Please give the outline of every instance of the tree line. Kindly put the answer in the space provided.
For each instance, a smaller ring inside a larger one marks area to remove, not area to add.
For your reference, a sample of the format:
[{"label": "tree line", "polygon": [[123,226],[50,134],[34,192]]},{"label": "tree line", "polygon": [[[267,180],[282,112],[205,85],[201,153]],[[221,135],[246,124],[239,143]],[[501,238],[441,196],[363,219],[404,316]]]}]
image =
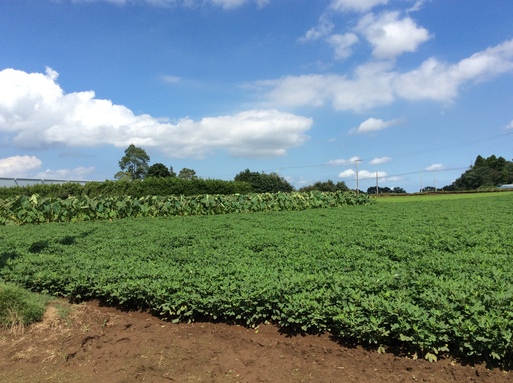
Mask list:
[{"label": "tree line", "polygon": [[[184,180],[196,180],[200,177],[198,177],[195,170],[187,168],[181,169],[177,175],[172,166],[168,167],[161,163],[156,163],[150,166],[150,157],[145,150],[134,145],[130,144],[124,152],[125,153],[119,162],[120,171],[115,174],[114,178],[117,180],[146,180],[158,178],[178,178]],[[251,186],[252,192],[257,193],[291,192],[295,190],[294,186],[289,183],[286,179],[273,172],[269,174],[262,172],[256,172],[246,169],[234,176],[234,182],[243,182],[247,183]],[[335,184],[332,180],[324,182],[319,181],[314,184],[299,189],[299,191],[306,192],[314,190],[335,192],[336,191],[348,191],[349,189],[344,182],[339,182]]]},{"label": "tree line", "polygon": [[[478,155],[472,166],[450,185],[444,186],[441,190],[448,191],[471,190],[496,187],[500,185],[513,183],[513,162],[494,155],[487,158]],[[172,166],[168,167],[160,162],[149,166],[150,158],[145,150],[130,143],[119,163],[120,171],[113,177],[118,180],[140,180],[154,178],[178,178],[184,180],[195,180],[199,179],[195,170],[188,168],[181,169],[177,175]],[[290,192],[295,190],[294,186],[289,183],[286,179],[273,172],[269,174],[262,172],[256,172],[246,169],[234,176],[234,181],[250,183],[253,192],[257,193],[272,192]],[[305,192],[315,190],[331,192],[350,190],[344,182],[329,181],[318,181],[311,185],[300,187],[299,192]],[[380,187],[368,187],[366,194],[402,194],[407,192],[401,187]],[[420,191],[436,191],[435,187],[427,186]]]}]

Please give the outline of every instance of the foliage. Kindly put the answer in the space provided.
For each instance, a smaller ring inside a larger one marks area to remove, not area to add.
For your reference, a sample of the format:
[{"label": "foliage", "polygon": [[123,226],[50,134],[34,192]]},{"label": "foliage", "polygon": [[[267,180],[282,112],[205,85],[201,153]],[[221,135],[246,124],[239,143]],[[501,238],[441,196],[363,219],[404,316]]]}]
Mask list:
[{"label": "foliage", "polygon": [[256,172],[252,172],[248,169],[247,169],[235,175],[234,181],[247,182],[252,186],[253,192],[258,193],[292,192],[294,188],[288,181],[281,177],[276,173],[267,174],[263,172],[261,173]]},{"label": "foliage", "polygon": [[99,299],[106,303],[134,309],[148,309],[157,315],[172,321],[217,320],[253,325],[269,321],[285,330],[303,332],[329,332],[334,336],[375,348],[399,347],[405,352],[433,359],[448,354],[475,362],[488,361],[507,364],[513,357],[513,270],[510,266],[513,255],[510,206],[513,202],[513,192],[447,200],[425,197],[422,202],[403,197],[404,202],[332,209],[211,216],[88,222],[37,226],[6,226],[0,232],[0,254],[11,254],[0,271],[0,276],[35,290],[76,299]]},{"label": "foliage", "polygon": [[317,208],[338,207],[347,205],[368,204],[373,202],[364,195],[358,196],[351,193],[333,193],[312,192],[308,193],[272,193],[240,195],[202,195],[187,197],[183,196],[169,196],[165,197],[151,196],[136,198],[129,196],[119,196],[91,198],[87,197],[70,197],[64,200],[53,198],[44,198],[37,195],[28,196],[22,196],[0,202],[0,224],[37,224],[53,222],[72,222],[102,219],[114,219],[144,217],[157,217],[224,214],[244,212],[285,211]]},{"label": "foliage", "polygon": [[0,326],[9,329],[27,325],[41,320],[46,310],[46,306],[50,300],[50,296],[35,294],[11,283],[6,283],[0,282]]},{"label": "foliage", "polygon": [[320,181],[315,182],[313,185],[306,186],[299,189],[300,192],[306,192],[315,190],[327,192],[345,191],[349,191],[349,189],[345,183],[344,181],[337,182],[337,184],[336,184],[331,180],[329,180],[324,182]]},{"label": "foliage", "polygon": [[66,198],[70,196],[85,196],[92,197],[129,195],[133,197],[141,197],[151,195],[158,195],[162,196],[171,195],[184,195],[189,196],[203,194],[243,194],[250,193],[252,189],[248,183],[232,181],[205,179],[200,179],[186,180],[175,177],[168,177],[162,178],[148,177],[143,180],[132,182],[128,179],[124,180],[113,181],[107,180],[103,182],[89,182],[84,185],[76,183],[70,183],[46,185],[36,185],[20,187],[4,187],[0,188],[0,199],[12,198],[20,195],[29,196],[37,194],[43,197]]},{"label": "foliage", "polygon": [[506,160],[502,157],[497,158],[494,154],[486,159],[479,155],[478,155],[473,165],[460,176],[451,186],[456,190],[469,190],[494,187],[504,184],[509,184],[513,183],[513,162]]},{"label": "foliage", "polygon": [[149,156],[144,149],[137,147],[131,143],[124,152],[125,154],[118,163],[122,172],[118,172],[116,175],[116,179],[121,177],[126,178],[122,175],[126,173],[130,174],[132,180],[136,180],[143,179],[147,173],[149,168],[148,164],[150,160]]},{"label": "foliage", "polygon": [[186,180],[193,180],[198,178],[196,175],[196,174],[195,170],[187,168],[182,168],[184,169],[181,169],[178,175],[178,178]]},{"label": "foliage", "polygon": [[392,189],[388,187],[380,187],[378,186],[376,191],[376,187],[369,187],[367,190],[367,194],[377,194],[375,193],[384,194],[405,194],[406,192],[403,188],[399,187],[395,187]]},{"label": "foliage", "polygon": [[147,171],[146,177],[171,177],[171,173],[165,165],[161,163],[155,163],[148,168],[148,173]]}]

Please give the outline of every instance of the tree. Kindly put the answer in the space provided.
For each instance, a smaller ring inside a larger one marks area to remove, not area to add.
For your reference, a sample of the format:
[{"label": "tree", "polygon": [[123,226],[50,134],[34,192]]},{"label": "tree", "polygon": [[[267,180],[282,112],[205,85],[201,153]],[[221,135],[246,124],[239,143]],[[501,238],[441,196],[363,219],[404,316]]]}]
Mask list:
[{"label": "tree", "polygon": [[288,181],[281,177],[276,173],[267,174],[263,172],[262,173],[256,172],[251,172],[248,168],[236,175],[234,179],[235,181],[244,182],[251,184],[254,193],[263,193],[290,192],[294,190],[294,188]]},{"label": "tree", "polygon": [[161,163],[155,163],[149,167],[148,171],[146,176],[149,177],[163,178],[164,177],[171,177],[171,173],[165,165]]},{"label": "tree", "polygon": [[324,182],[318,181],[311,185],[300,188],[299,191],[304,192],[312,191],[313,190],[317,190],[327,192],[346,191],[350,190],[349,189],[345,183],[346,182],[341,181],[336,184],[331,180],[329,180]]},{"label": "tree", "polygon": [[188,180],[197,179],[196,173],[195,170],[187,168],[182,168],[184,169],[181,169],[178,175],[178,178]]},{"label": "tree", "polygon": [[392,191],[393,193],[400,194],[406,194],[406,190],[400,187],[394,187]]},{"label": "tree", "polygon": [[170,166],[169,169],[170,177],[177,177],[176,171],[175,173],[173,167],[174,166]]},{"label": "tree", "polygon": [[128,180],[128,181],[132,180],[132,178],[131,174],[127,172],[119,171],[114,176],[115,179],[118,180]]},{"label": "tree", "polygon": [[485,159],[482,156],[478,155],[472,167],[464,172],[459,178],[455,180],[451,186],[456,190],[472,190],[482,188],[490,188],[513,182],[513,162],[506,160],[502,157],[497,158],[494,154]]},{"label": "tree", "polygon": [[132,144],[130,144],[128,148],[124,151],[125,155],[124,155],[119,162],[120,167],[122,172],[125,172],[129,174],[133,180],[143,179],[146,175],[148,171],[149,167],[148,163],[151,159],[144,149],[137,147]]}]

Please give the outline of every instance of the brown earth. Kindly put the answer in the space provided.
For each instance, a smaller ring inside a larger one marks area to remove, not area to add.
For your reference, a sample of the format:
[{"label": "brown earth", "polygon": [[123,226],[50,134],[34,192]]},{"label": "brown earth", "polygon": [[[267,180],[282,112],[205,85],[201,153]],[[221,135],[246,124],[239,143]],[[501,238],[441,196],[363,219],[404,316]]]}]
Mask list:
[{"label": "brown earth", "polygon": [[327,335],[288,336],[281,334],[273,325],[262,325],[254,329],[231,325],[206,323],[176,324],[162,321],[145,313],[124,313],[111,308],[100,307],[93,302],[74,306],[61,302],[50,307],[42,322],[17,332],[0,330],[0,383],[73,382],[92,383],[167,382],[249,382],[313,382],[318,383],[337,382],[513,382],[513,373],[487,369],[483,366],[464,366],[454,361],[445,359],[434,363],[365,350],[359,347],[351,348],[335,342]]}]

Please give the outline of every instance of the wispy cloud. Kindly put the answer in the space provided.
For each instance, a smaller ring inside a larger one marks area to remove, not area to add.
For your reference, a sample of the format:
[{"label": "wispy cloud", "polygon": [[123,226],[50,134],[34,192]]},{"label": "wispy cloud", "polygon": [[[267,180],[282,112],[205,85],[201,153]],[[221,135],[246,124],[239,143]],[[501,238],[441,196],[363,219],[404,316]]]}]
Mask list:
[{"label": "wispy cloud", "polygon": [[391,161],[393,159],[390,157],[378,157],[380,158],[375,158],[370,161],[369,160],[369,164],[377,165],[387,163]]},{"label": "wispy cloud", "polygon": [[122,6],[130,4],[147,4],[153,6],[158,6],[162,7],[171,6],[175,6],[196,7],[211,4],[226,9],[233,9],[241,6],[247,3],[255,3],[260,7],[262,7],[269,3],[269,0],[71,0],[72,3],[83,3],[104,2]]},{"label": "wispy cloud", "polygon": [[433,164],[425,168],[426,171],[435,171],[442,170],[446,167],[444,165],[440,164]]},{"label": "wispy cloud", "polygon": [[79,167],[74,169],[66,169],[52,170],[48,169],[44,171],[37,173],[33,178],[51,179],[68,180],[80,180],[87,179],[87,177],[94,173],[95,169],[94,167]]},{"label": "wispy cloud", "polygon": [[161,76],[162,81],[166,82],[164,83],[175,84],[181,81],[182,80],[181,78],[177,76],[168,75],[165,75]]},{"label": "wispy cloud", "polygon": [[362,12],[366,12],[378,5],[384,5],[388,3],[388,0],[332,0],[329,7],[331,9],[338,11],[349,12],[347,11]]},{"label": "wispy cloud", "polygon": [[358,161],[361,159],[357,156],[355,156],[348,159],[337,159],[328,161],[327,164],[330,165],[335,166],[346,165],[356,162],[354,161]]}]

